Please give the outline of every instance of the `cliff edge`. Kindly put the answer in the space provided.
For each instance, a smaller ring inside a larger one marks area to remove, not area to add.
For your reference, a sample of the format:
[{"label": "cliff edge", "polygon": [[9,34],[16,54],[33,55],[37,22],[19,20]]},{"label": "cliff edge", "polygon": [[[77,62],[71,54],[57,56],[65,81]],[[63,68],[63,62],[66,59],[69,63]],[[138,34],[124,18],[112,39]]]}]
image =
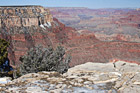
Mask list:
[{"label": "cliff edge", "polygon": [[59,22],[57,19],[53,18],[51,14],[50,13],[49,9],[45,9],[44,7],[40,6],[0,6],[0,37],[10,42],[10,46],[8,50],[9,54],[9,58],[11,62],[11,64],[16,65],[20,64],[19,59],[19,57],[23,56],[28,50],[36,45],[40,44],[46,46],[50,45],[55,46],[56,44],[66,42],[67,39],[71,38],[71,37],[73,34],[72,30],[75,30],[69,27],[65,27],[65,25]]}]

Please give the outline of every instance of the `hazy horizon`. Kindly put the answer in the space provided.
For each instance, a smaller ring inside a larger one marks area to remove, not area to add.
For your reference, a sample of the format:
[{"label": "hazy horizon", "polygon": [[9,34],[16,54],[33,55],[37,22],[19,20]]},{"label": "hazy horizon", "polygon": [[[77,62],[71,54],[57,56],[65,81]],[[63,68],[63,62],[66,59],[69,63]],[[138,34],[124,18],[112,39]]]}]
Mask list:
[{"label": "hazy horizon", "polygon": [[31,1],[27,0],[1,0],[0,2],[0,6],[13,6],[17,5],[15,6],[26,5],[38,5],[46,7],[82,7],[94,9],[105,8],[140,8],[140,0],[97,0],[99,1],[95,0],[29,0]]}]

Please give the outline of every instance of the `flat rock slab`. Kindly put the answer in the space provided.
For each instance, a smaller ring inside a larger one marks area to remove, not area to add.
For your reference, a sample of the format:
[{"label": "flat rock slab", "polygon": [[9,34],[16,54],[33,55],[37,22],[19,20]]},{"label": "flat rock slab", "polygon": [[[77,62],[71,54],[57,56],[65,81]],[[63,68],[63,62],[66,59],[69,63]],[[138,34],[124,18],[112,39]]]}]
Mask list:
[{"label": "flat rock slab", "polygon": [[122,72],[140,72],[140,65],[134,63],[130,63],[122,61],[116,61],[118,62],[114,63],[116,69],[117,69]]},{"label": "flat rock slab", "polygon": [[[0,83],[0,88],[1,88],[0,92],[11,92],[11,93],[15,92],[19,92],[35,93],[81,93],[79,92],[86,93],[118,93],[116,92],[125,93],[140,93],[140,69],[139,65],[133,63],[129,63],[121,61],[117,61],[119,62],[111,63],[95,63],[89,62],[85,64],[78,65],[74,67],[69,69],[67,73],[63,74],[59,74],[58,72],[48,72],[44,71],[36,73],[30,73],[23,76],[8,83],[1,85]],[[4,79],[6,82],[7,78],[2,78],[1,82]]]},{"label": "flat rock slab", "polygon": [[82,64],[69,69],[68,72],[73,72],[74,74],[74,72],[79,70],[80,72],[80,70],[83,71],[93,71],[106,72],[115,72],[114,64],[112,63],[97,63],[87,62],[89,63]]},{"label": "flat rock slab", "polygon": [[6,84],[11,82],[12,78],[8,77],[3,77],[5,78],[0,78],[0,84]]}]

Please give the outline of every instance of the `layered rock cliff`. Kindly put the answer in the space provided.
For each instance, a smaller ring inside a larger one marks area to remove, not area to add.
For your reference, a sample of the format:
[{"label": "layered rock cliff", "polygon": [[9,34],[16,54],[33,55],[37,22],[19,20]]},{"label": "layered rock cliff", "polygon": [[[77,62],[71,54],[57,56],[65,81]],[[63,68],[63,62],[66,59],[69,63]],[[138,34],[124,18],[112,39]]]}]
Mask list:
[{"label": "layered rock cliff", "polygon": [[36,45],[41,44],[45,46],[49,45],[53,45],[54,47],[57,43],[61,43],[66,42],[67,38],[71,38],[73,32],[68,32],[70,29],[70,31],[74,30],[74,29],[66,27],[65,26],[64,24],[60,23],[57,19],[53,18],[48,9],[46,9],[40,6],[3,6],[1,7],[0,8],[0,37],[5,39],[10,42],[9,53],[9,57],[12,64],[16,64],[16,65],[20,63],[19,61],[19,57],[25,54],[30,48],[35,46]]},{"label": "layered rock cliff", "polygon": [[71,7],[67,8],[63,7],[59,8],[58,7],[56,8],[50,8],[51,12],[53,15],[53,16],[57,18],[62,22],[68,26],[73,27],[80,31],[81,30],[86,30],[94,32],[97,38],[103,41],[114,41],[118,38],[117,35],[123,36],[119,38],[124,38],[125,36],[125,41],[138,42],[140,42],[140,22],[139,23],[140,17],[140,13],[139,9],[133,9],[129,8],[119,9],[98,9],[80,8],[75,8]]},{"label": "layered rock cliff", "polygon": [[88,35],[83,35],[75,37],[71,40],[70,39],[66,45],[67,48],[69,53],[72,55],[72,61],[71,66],[74,66],[82,63],[91,62],[103,63],[108,61],[116,59],[117,60],[123,60],[140,64],[140,58],[139,60],[140,54],[140,43],[118,41],[110,42],[101,41],[96,38],[94,34],[90,34]]},{"label": "layered rock cliff", "polygon": [[107,62],[110,60],[116,59],[129,61],[131,62],[140,63],[140,58],[139,60],[140,54],[140,43],[133,42],[126,42],[125,40],[125,36],[124,38],[120,38],[120,36],[117,36],[116,41],[110,42],[101,41],[97,39],[95,35],[91,32],[92,33],[88,33],[88,31],[76,31],[75,29],[66,26],[60,22],[55,18],[52,18],[52,16],[49,12],[49,10],[44,8],[40,6],[9,6],[5,7],[0,7],[0,14],[1,22],[0,33],[0,37],[5,39],[10,42],[9,52],[9,56],[11,63],[16,65],[20,64],[19,60],[19,56],[20,57],[26,53],[30,48],[35,46],[36,45],[41,44],[45,46],[52,45],[54,48],[57,44],[61,43],[66,48],[66,52],[71,54],[72,55],[72,59],[71,66],[72,66],[87,62]]},{"label": "layered rock cliff", "polygon": [[52,16],[50,13],[51,12],[47,9],[42,8],[44,7],[38,6],[4,6],[6,7],[2,6],[4,7],[0,7],[0,27],[5,27],[5,26],[9,27],[14,26],[21,27],[21,26],[25,27],[32,26],[38,26],[40,25],[48,22],[52,22],[53,21]]}]

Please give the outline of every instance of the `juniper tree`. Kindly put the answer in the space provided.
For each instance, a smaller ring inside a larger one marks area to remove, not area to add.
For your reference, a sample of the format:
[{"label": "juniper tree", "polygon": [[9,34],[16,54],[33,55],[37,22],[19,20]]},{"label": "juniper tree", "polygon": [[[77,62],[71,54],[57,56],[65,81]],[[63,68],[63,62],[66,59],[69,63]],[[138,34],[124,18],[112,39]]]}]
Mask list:
[{"label": "juniper tree", "polygon": [[68,70],[69,66],[70,58],[71,60],[70,56],[66,56],[64,59],[65,54],[65,50],[64,47],[60,46],[59,46],[55,49],[51,48],[53,47],[44,48],[41,46],[37,46],[35,47],[30,49],[27,53],[27,54],[21,57],[20,56],[20,60],[22,63],[20,67],[20,71],[22,75],[24,74],[31,73],[35,73],[41,71],[56,71],[62,73],[66,72]]}]

